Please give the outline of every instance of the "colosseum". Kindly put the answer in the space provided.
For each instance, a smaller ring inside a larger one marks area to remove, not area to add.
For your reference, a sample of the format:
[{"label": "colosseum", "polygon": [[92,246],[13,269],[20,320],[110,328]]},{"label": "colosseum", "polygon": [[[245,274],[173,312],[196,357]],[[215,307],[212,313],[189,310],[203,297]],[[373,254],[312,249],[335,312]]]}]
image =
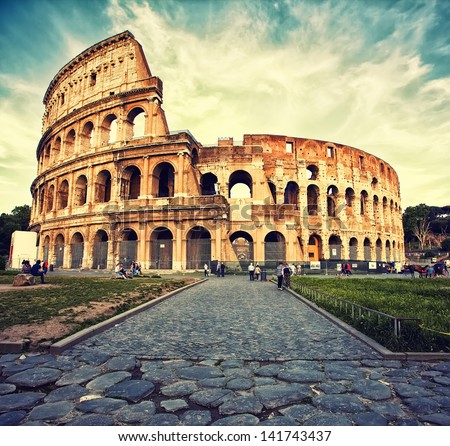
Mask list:
[{"label": "colosseum", "polygon": [[38,173],[31,187],[33,199],[30,229],[39,233],[38,256],[58,268],[112,269],[119,259],[126,265],[137,259],[145,269],[190,270],[222,262],[231,268],[245,268],[251,260],[270,269],[280,260],[307,266],[326,262],[331,265],[346,260],[376,268],[384,262],[404,260],[403,234],[398,175],[388,163],[362,150],[332,142],[296,137],[261,134],[245,134],[242,142],[234,142],[232,137],[218,139],[217,146],[202,145],[188,130],[170,132],[163,108],[163,82],[152,74],[141,46],[130,32],[126,31],[93,45],[66,64],[52,80],[44,96],[43,133],[37,148]]}]

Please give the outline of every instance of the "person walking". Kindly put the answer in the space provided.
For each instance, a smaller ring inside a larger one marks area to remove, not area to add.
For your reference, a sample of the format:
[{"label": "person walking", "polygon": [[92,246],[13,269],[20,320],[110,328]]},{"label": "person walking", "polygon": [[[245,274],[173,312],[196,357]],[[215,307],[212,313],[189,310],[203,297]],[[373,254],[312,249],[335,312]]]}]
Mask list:
[{"label": "person walking", "polygon": [[260,281],[261,269],[258,264],[256,264],[254,272],[254,275],[256,279],[256,281]]},{"label": "person walking", "polygon": [[248,267],[249,277],[250,281],[254,281],[255,266],[254,266],[252,262],[251,261]]},{"label": "person walking", "polygon": [[291,269],[287,263],[285,263],[283,267],[283,279],[284,285],[286,288],[290,288],[290,278],[292,273]]},{"label": "person walking", "polygon": [[226,268],[224,263],[222,262],[221,261],[220,268],[220,273],[221,277],[224,277],[225,272],[225,268]]},{"label": "person walking", "polygon": [[207,277],[208,277],[209,273],[209,268],[207,263],[205,263],[204,266],[204,276]]},{"label": "person walking", "polygon": [[283,290],[282,286],[283,280],[283,262],[279,262],[278,266],[276,268],[276,272],[277,280],[278,290],[282,291]]}]

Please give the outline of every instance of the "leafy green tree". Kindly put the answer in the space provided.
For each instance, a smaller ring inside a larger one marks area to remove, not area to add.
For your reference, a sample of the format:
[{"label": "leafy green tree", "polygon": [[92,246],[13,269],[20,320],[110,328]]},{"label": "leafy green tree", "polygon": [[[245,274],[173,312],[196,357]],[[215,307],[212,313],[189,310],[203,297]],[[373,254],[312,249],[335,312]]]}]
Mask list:
[{"label": "leafy green tree", "polygon": [[446,252],[450,252],[450,238],[445,238],[447,239],[444,239],[441,245],[442,250]]},{"label": "leafy green tree", "polygon": [[17,230],[27,230],[30,221],[31,209],[29,205],[22,205],[14,208],[10,214],[2,213],[0,216],[0,256],[8,256],[9,254],[10,245],[12,233]]},{"label": "leafy green tree", "polygon": [[420,204],[416,206],[407,207],[403,215],[403,223],[406,241],[410,241],[415,238],[419,241],[422,250],[430,233],[430,217],[431,207],[424,204]]}]

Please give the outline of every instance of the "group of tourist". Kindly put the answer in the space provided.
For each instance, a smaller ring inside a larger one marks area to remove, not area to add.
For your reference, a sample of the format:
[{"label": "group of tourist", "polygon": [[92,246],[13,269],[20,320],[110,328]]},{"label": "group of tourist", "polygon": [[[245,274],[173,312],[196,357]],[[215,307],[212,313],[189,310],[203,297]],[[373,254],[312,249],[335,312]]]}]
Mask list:
[{"label": "group of tourist", "polygon": [[[276,268],[277,284],[278,290],[282,291],[285,288],[290,288],[290,279],[292,274],[293,276],[293,268],[290,266],[285,262],[279,262],[278,266]],[[295,271],[299,271],[296,268]]]},{"label": "group of tourist", "polygon": [[116,265],[115,270],[115,274],[121,279],[131,279],[136,276],[138,275],[143,277],[141,265],[137,261],[133,261],[130,265],[130,269],[126,271],[122,262],[118,262]]},{"label": "group of tourist", "polygon": [[31,266],[31,264],[29,260],[23,260],[22,263],[22,268],[21,272],[24,274],[30,274],[36,277],[40,277],[41,281],[41,285],[45,283],[44,275],[48,272],[48,263],[47,261],[43,261],[41,265],[41,260],[36,260],[33,266]]},{"label": "group of tourist", "polygon": [[254,265],[253,262],[251,262],[248,267],[249,277],[250,281],[255,281],[253,280],[259,281],[262,274],[261,266],[260,268],[259,264]]}]

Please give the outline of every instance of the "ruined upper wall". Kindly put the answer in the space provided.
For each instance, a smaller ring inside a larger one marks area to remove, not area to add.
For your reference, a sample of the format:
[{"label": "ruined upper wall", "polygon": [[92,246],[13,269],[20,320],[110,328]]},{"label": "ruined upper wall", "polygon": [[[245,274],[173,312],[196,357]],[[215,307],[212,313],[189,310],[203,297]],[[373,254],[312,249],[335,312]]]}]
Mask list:
[{"label": "ruined upper wall", "polygon": [[45,113],[43,119],[43,132],[54,123],[74,110],[93,102],[127,91],[153,87],[157,95],[162,103],[162,82],[157,78],[152,76],[141,46],[130,32],[126,31],[102,41],[88,48],[64,66],[52,80],[44,96]]}]

